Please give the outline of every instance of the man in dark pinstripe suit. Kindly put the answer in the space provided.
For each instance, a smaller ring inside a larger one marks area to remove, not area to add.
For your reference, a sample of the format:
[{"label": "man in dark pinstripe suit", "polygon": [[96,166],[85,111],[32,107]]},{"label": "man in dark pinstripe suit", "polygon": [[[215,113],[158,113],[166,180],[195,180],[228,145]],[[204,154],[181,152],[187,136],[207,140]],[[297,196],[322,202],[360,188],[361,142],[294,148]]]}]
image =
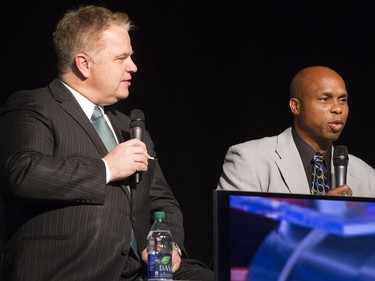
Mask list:
[{"label": "man in dark pinstripe suit", "polygon": [[[187,279],[208,281],[213,280],[213,273],[197,261],[190,260],[185,262],[183,219],[179,205],[165,179],[157,161],[149,158],[156,155],[151,138],[146,130],[143,142],[129,137],[129,118],[109,106],[128,96],[132,75],[138,70],[131,57],[132,49],[129,34],[133,24],[125,13],[114,13],[102,7],[87,6],[67,12],[58,24],[53,36],[58,62],[59,77],[43,88],[14,93],[0,110],[0,170],[1,174],[0,200],[3,204],[3,236],[1,280],[24,281],[48,281],[69,280],[86,281],[143,280],[147,261],[146,246],[146,237],[151,225],[150,212],[163,209],[166,213],[166,221],[172,233],[176,246],[172,255],[175,280]],[[116,137],[118,145],[109,152],[90,121],[94,108],[98,104]],[[143,172],[141,183],[135,184],[132,179],[135,172]],[[132,228],[138,244],[138,250],[130,247]],[[182,251],[182,258],[178,252],[178,244]]]}]

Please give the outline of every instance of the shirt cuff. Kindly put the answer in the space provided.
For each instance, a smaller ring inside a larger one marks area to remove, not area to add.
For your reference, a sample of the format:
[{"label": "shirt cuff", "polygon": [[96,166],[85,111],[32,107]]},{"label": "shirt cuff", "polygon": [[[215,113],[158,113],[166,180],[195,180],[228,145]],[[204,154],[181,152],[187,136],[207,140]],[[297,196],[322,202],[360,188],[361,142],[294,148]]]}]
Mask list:
[{"label": "shirt cuff", "polygon": [[107,185],[110,181],[111,176],[109,167],[105,160],[102,158],[103,161],[105,165],[106,171],[106,183]]}]

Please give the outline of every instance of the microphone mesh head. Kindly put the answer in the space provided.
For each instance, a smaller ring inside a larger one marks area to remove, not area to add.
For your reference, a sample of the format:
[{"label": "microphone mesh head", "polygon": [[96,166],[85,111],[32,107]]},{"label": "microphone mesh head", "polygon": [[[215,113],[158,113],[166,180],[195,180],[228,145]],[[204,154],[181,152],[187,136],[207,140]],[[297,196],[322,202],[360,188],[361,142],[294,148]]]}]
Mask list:
[{"label": "microphone mesh head", "polygon": [[130,129],[137,127],[145,128],[145,123],[144,121],[145,119],[143,111],[139,109],[135,109],[131,111],[130,115],[130,119],[129,123]]},{"label": "microphone mesh head", "polygon": [[133,110],[132,110],[130,114],[130,118],[133,120],[143,120],[145,119],[143,111],[139,109],[135,109]]},{"label": "microphone mesh head", "polygon": [[333,162],[334,166],[347,166],[349,157],[348,156],[348,150],[346,146],[344,145],[338,145],[334,147]]}]

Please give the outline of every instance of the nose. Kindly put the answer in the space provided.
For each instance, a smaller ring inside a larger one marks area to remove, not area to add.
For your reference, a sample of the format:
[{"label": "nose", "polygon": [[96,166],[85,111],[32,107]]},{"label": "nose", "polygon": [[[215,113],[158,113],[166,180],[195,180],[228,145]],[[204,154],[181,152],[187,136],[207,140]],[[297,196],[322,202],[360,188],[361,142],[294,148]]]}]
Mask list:
[{"label": "nose", "polygon": [[126,71],[130,73],[134,73],[138,71],[136,70],[138,70],[136,65],[131,58],[130,56],[128,59],[128,60],[126,68]]},{"label": "nose", "polygon": [[333,100],[331,108],[331,112],[338,114],[342,113],[343,111],[342,106],[343,106],[340,102],[339,100]]}]

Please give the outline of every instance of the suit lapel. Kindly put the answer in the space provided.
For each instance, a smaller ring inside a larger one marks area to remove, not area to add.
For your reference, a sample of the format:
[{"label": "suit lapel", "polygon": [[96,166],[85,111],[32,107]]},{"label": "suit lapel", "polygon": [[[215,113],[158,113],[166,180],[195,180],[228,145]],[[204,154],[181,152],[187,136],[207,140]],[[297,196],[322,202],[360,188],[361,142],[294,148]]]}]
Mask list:
[{"label": "suit lapel", "polygon": [[277,137],[278,141],[277,143],[276,152],[280,158],[276,163],[285,182],[287,186],[291,193],[310,194],[310,190],[301,158],[295,145],[291,132],[291,128],[289,128],[286,130]]},{"label": "suit lapel", "polygon": [[95,129],[76,100],[73,95],[63,84],[59,79],[55,79],[49,86],[55,100],[59,102],[62,109],[76,121],[88,135],[97,149],[101,157],[103,157],[108,153],[106,148]]}]

